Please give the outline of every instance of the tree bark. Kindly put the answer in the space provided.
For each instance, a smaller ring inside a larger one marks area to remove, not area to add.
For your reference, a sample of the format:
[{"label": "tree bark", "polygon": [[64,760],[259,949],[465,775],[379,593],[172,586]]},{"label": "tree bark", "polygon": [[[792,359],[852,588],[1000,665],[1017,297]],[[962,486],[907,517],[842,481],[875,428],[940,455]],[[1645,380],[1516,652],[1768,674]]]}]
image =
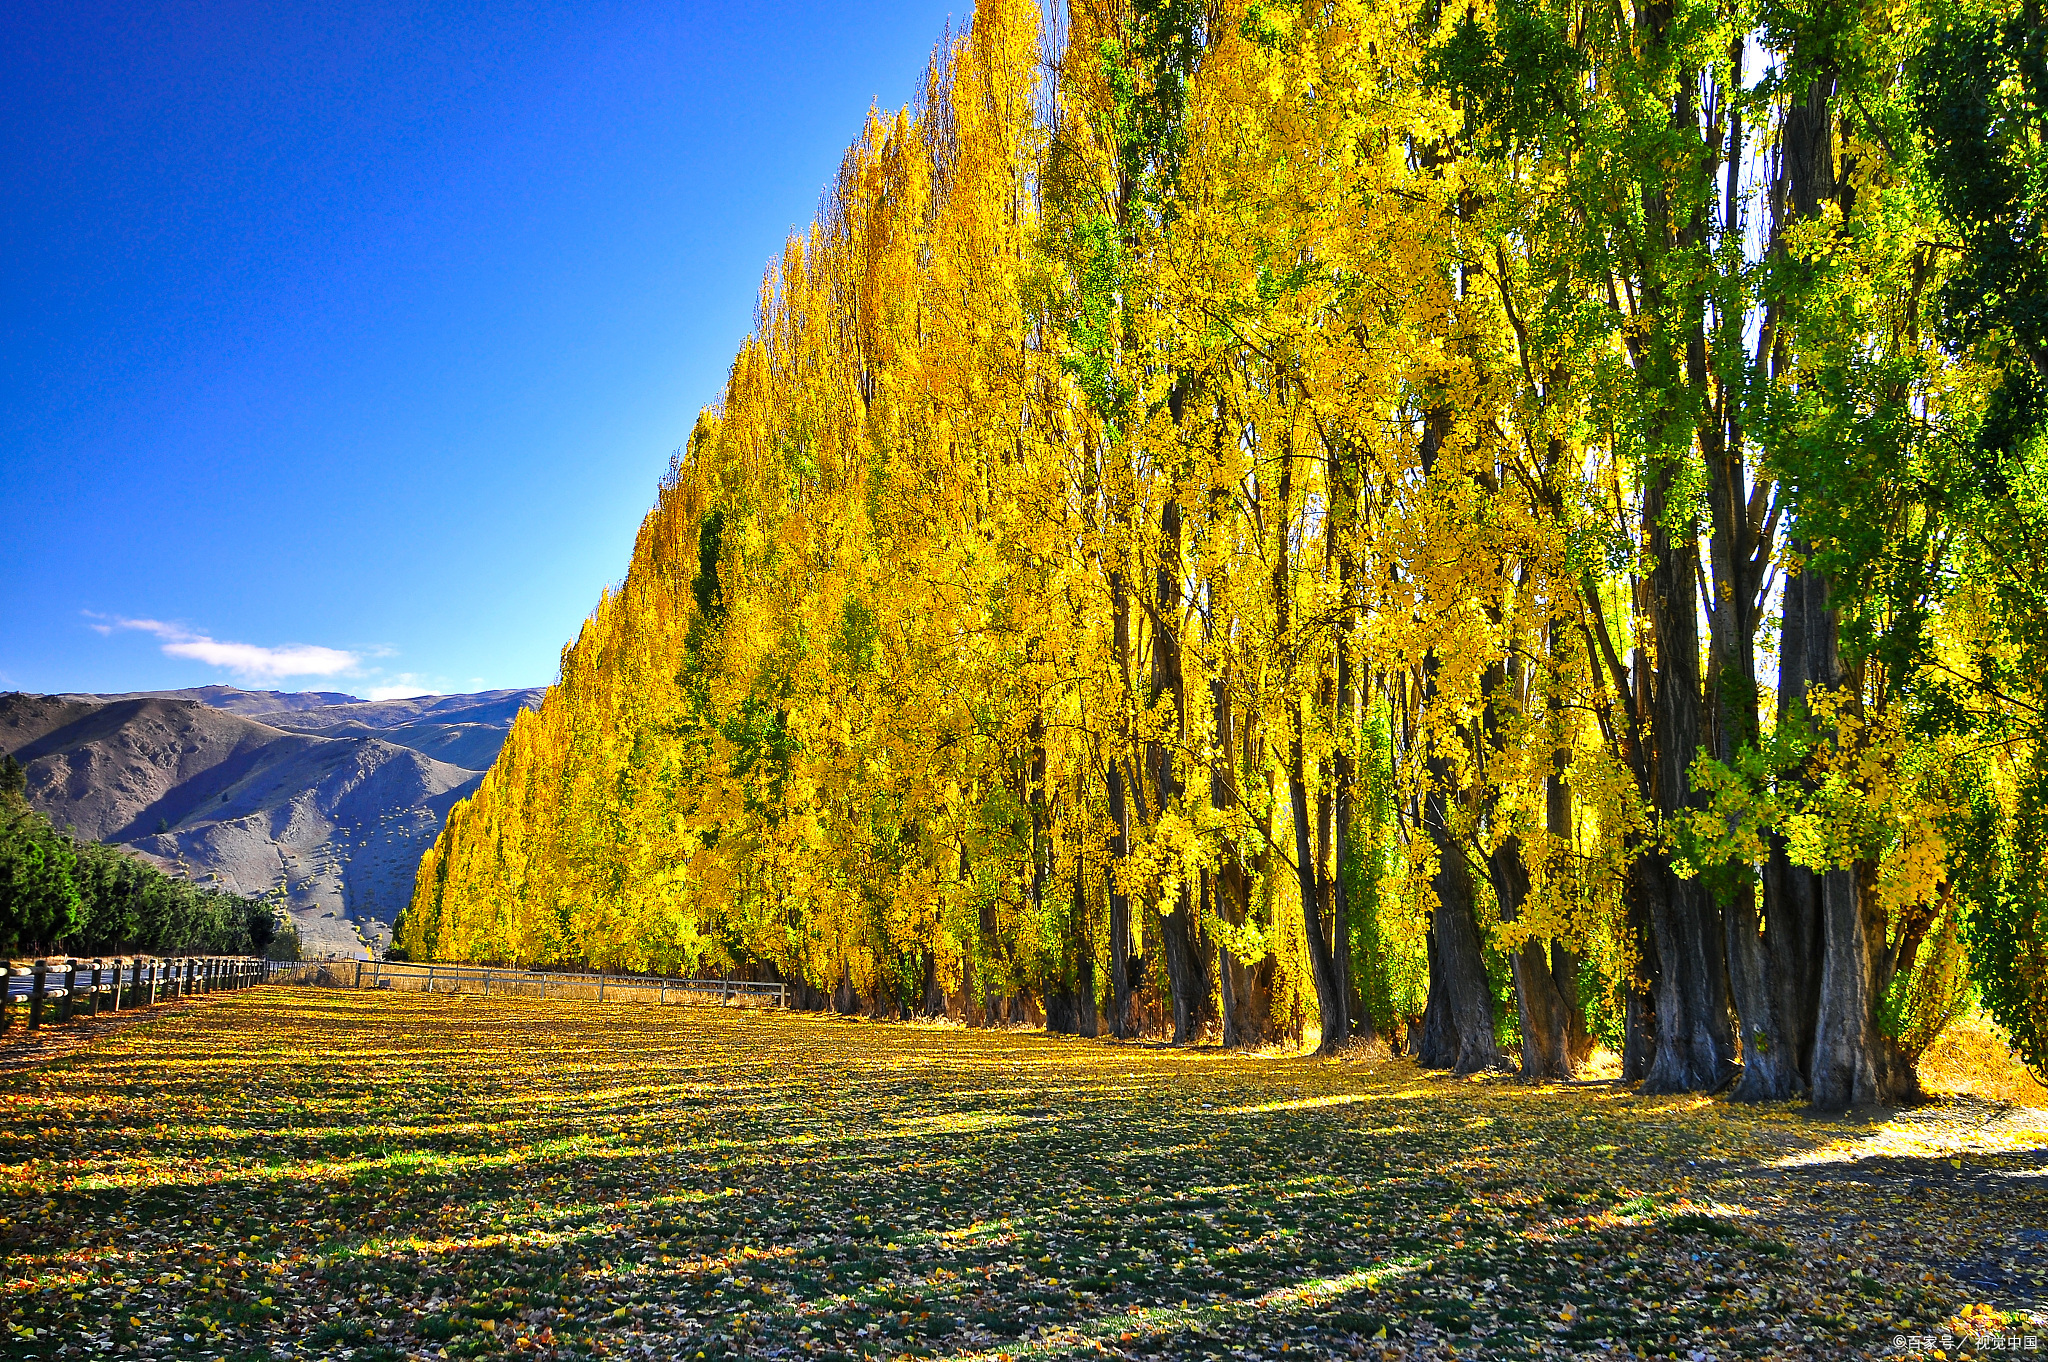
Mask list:
[{"label": "tree bark", "polygon": [[[1425,762],[1427,782],[1422,820],[1438,859],[1433,885],[1437,901],[1427,935],[1429,986],[1417,1052],[1418,1063],[1427,1068],[1445,1068],[1461,1074],[1502,1067],[1490,980],[1487,976],[1477,922],[1472,874],[1451,819],[1452,766],[1445,756],[1432,748]],[[1433,652],[1425,657],[1422,705],[1426,711],[1436,698],[1436,658]]]},{"label": "tree bark", "polygon": [[[1159,560],[1156,566],[1151,698],[1154,706],[1170,695],[1175,719],[1174,745],[1185,744],[1186,712],[1180,642],[1178,632],[1181,607],[1182,512],[1178,502],[1170,499],[1162,509]],[[1161,932],[1174,1020],[1173,1044],[1189,1044],[1196,1040],[1207,983],[1201,955],[1197,950],[1193,892],[1185,883],[1172,904],[1162,904]],[[1147,764],[1150,769],[1158,814],[1163,814],[1183,793],[1175,759],[1175,747],[1154,739],[1148,743]]]},{"label": "tree bark", "polygon": [[[1704,883],[1676,875],[1666,854],[1651,857],[1652,925],[1659,967],[1656,983],[1657,1047],[1642,1091],[1652,1093],[1719,1090],[1734,1075],[1734,1040],[1729,1015],[1724,933],[1720,911]],[[1701,696],[1697,615],[1694,603],[1698,548],[1690,528],[1673,535],[1668,523],[1675,474],[1667,465],[1654,472],[1643,510],[1654,562],[1648,592],[1655,629],[1657,660],[1653,721],[1653,803],[1660,823],[1669,827],[1690,813],[1698,802],[1690,783],[1690,766],[1701,749]]]},{"label": "tree bark", "polygon": [[[1318,874],[1310,816],[1304,756],[1302,699],[1296,694],[1288,700],[1288,778],[1297,888],[1322,1033],[1317,1054],[1333,1053],[1343,1040],[1344,1001],[1337,986],[1335,966],[1325,933],[1321,908],[1324,889]],[[1292,647],[1290,531],[1293,449],[1284,433],[1276,512],[1277,544],[1272,580],[1276,624],[1275,638]]]},{"label": "tree bark", "polygon": [[[1574,1074],[1574,1062],[1568,1050],[1569,1005],[1557,985],[1545,940],[1533,937],[1523,942],[1509,957],[1521,1034],[1521,1078],[1532,1082],[1570,1079]],[[1490,857],[1491,878],[1503,922],[1518,920],[1531,883],[1519,838],[1509,836]]]},{"label": "tree bark", "polygon": [[1113,829],[1109,847],[1111,858],[1108,888],[1109,910],[1109,966],[1111,974],[1111,1013],[1108,1026],[1110,1034],[1119,1039],[1130,1039],[1134,1031],[1130,982],[1131,948],[1131,920],[1129,899],[1116,882],[1115,869],[1124,864],[1130,849],[1130,816],[1125,793],[1121,761],[1112,755],[1108,775],[1109,809]]},{"label": "tree bark", "polygon": [[1647,1077],[1658,1049],[1655,981],[1660,974],[1655,935],[1650,926],[1649,890],[1650,866],[1647,855],[1630,856],[1623,892],[1628,905],[1628,930],[1639,954],[1636,973],[1626,984],[1622,1076],[1624,1082],[1637,1083]]},{"label": "tree bark", "polygon": [[[1817,1034],[1822,967],[1821,880],[1813,870],[1790,861],[1786,837],[1773,832],[1765,874],[1764,936],[1774,1008],[1788,1062],[1798,1082],[1795,1091],[1811,1091],[1813,1043]],[[1777,723],[1782,728],[1805,719],[1809,683],[1818,670],[1834,672],[1834,623],[1825,606],[1825,582],[1802,568],[1787,575],[1783,595]],[[1794,539],[1792,551],[1803,555],[1807,546]],[[1824,662],[1816,654],[1823,647],[1828,655]]]},{"label": "tree bark", "polygon": [[1085,860],[1077,846],[1073,857],[1075,864],[1072,910],[1075,921],[1080,924],[1075,990],[1076,998],[1076,1034],[1094,1038],[1099,1032],[1092,932],[1089,928],[1085,886]]},{"label": "tree bark", "polygon": [[1331,927],[1337,989],[1344,1005],[1343,1028],[1347,1036],[1371,1037],[1373,1026],[1369,1013],[1354,1005],[1359,995],[1353,976],[1352,930],[1349,879],[1353,856],[1352,831],[1355,814],[1356,764],[1352,750],[1358,739],[1358,694],[1350,652],[1354,628],[1349,554],[1339,554],[1342,596],[1337,643],[1335,724],[1337,735],[1333,760],[1335,833],[1332,920]]}]

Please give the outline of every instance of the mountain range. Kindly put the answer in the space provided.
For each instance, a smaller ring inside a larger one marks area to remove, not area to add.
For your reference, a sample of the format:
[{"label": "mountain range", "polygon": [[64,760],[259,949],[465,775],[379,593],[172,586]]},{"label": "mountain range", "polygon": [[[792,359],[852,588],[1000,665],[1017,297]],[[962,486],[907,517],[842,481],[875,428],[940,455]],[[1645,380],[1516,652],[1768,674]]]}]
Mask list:
[{"label": "mountain range", "polygon": [[82,839],[119,844],[178,874],[252,896],[275,894],[290,911],[307,954],[361,955],[389,944],[393,920],[411,898],[414,870],[452,805],[472,791],[493,761],[518,710],[539,705],[542,688],[373,701],[335,692],[275,692],[211,686],[120,695],[0,693],[0,748],[25,766],[31,803]]}]

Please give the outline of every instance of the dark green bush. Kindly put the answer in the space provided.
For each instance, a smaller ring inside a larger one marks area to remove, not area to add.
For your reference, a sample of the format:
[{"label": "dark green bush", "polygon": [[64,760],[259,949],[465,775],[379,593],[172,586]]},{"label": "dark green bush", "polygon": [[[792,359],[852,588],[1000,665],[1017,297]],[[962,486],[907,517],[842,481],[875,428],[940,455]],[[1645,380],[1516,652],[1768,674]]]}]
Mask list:
[{"label": "dark green bush", "polygon": [[115,952],[264,954],[278,933],[278,916],[270,904],[217,890],[207,890],[167,874],[121,847],[77,841],[28,804],[12,757],[0,764],[0,955]]}]

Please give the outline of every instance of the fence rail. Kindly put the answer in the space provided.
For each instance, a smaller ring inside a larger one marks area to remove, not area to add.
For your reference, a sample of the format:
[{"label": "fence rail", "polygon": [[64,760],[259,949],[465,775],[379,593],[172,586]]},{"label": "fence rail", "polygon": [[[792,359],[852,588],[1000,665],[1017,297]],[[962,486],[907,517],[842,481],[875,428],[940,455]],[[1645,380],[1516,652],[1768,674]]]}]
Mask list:
[{"label": "fence rail", "polygon": [[0,1007],[0,1033],[22,1020],[30,1029],[105,1012],[152,1005],[163,1000],[252,986],[269,980],[271,962],[245,956],[129,956],[59,957],[7,961],[3,1003]]},{"label": "fence rail", "polygon": [[163,1001],[274,982],[291,982],[355,988],[533,997],[574,997],[667,1004],[693,998],[788,1007],[787,984],[594,972],[569,973],[457,965],[339,959],[302,962],[270,961],[246,956],[125,956],[59,957],[6,961],[0,984],[0,1033],[20,1023],[33,1029],[82,1017],[149,1006]]},{"label": "fence rail", "polygon": [[563,972],[510,969],[471,965],[402,962],[333,960],[281,968],[304,970],[303,982],[367,989],[537,997],[585,996],[598,1000],[642,1001],[665,1004],[692,998],[712,998],[728,1003],[752,1002],[781,1007],[789,1006],[788,985],[780,983],[592,972]]}]

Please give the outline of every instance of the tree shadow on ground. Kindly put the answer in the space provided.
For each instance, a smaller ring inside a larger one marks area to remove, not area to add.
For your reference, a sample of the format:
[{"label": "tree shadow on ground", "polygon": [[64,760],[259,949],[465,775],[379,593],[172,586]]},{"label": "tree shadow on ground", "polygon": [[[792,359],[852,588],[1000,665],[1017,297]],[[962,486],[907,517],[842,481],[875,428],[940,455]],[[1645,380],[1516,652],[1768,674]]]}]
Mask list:
[{"label": "tree shadow on ground", "polygon": [[[83,1356],[103,1345],[139,1355],[422,1357],[836,1357],[1567,1356],[1625,1349],[1650,1355],[1853,1357],[1888,1352],[1903,1323],[1935,1322],[1958,1305],[1946,1264],[1968,1266],[1933,1222],[2039,1219],[2037,1187],[1988,1208],[1932,1176],[1915,1204],[1875,1168],[1788,1164],[1836,1136],[1786,1110],[1426,1076],[1409,1067],[1175,1052],[1077,1040],[748,1013],[271,989],[106,1043],[6,1085],[0,1173],[19,1196],[2,1232],[18,1267],[6,1301],[18,1356]],[[1893,1220],[1922,1243],[1880,1243]]]}]

